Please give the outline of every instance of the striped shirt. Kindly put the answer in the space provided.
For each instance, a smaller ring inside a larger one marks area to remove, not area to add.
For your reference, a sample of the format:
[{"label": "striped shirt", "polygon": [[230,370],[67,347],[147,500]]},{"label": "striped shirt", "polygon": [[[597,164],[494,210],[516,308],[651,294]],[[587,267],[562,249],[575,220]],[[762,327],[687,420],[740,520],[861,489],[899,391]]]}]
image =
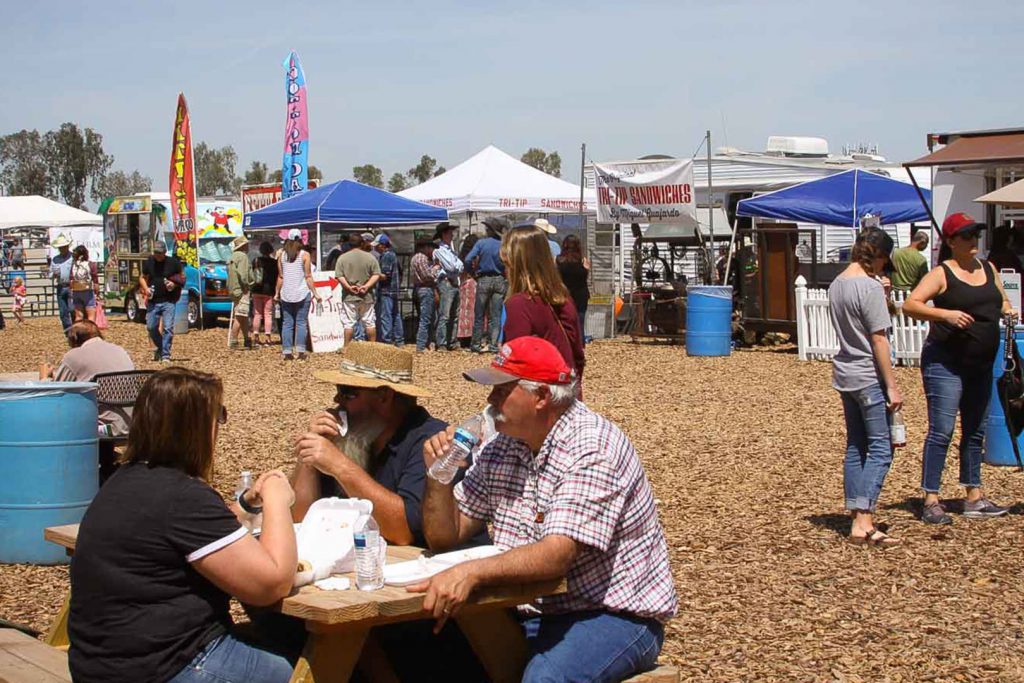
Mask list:
[{"label": "striped shirt", "polygon": [[525,443],[500,435],[486,446],[453,492],[462,514],[491,524],[494,543],[505,550],[537,542],[549,535],[564,535],[581,545],[579,554],[567,574],[567,593],[539,598],[533,605],[545,615],[599,609],[666,621],[676,613],[677,599],[670,570],[667,547],[647,477],[630,441],[618,427],[577,401],[559,418],[535,456]]}]

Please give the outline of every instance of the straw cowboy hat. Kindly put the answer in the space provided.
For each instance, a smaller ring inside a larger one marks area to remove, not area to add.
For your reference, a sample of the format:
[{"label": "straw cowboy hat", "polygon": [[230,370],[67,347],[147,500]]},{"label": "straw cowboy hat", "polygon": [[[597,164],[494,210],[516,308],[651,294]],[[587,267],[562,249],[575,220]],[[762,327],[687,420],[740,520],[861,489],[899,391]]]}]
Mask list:
[{"label": "straw cowboy hat", "polygon": [[555,234],[557,231],[555,226],[551,224],[545,219],[536,219],[533,223],[533,225],[546,233],[551,234]]},{"label": "straw cowboy hat", "polygon": [[67,235],[63,233],[59,233],[55,239],[51,242],[51,246],[55,248],[68,247],[71,245],[71,241]]},{"label": "straw cowboy hat", "polygon": [[413,383],[413,353],[384,343],[354,341],[346,345],[342,351],[339,370],[325,370],[313,372],[317,380],[333,384],[366,388],[375,388],[388,387],[399,393],[419,398],[432,397],[432,392]]},{"label": "straw cowboy hat", "polygon": [[244,236],[240,235],[233,240],[231,244],[231,248],[233,252],[248,246],[250,241]]}]

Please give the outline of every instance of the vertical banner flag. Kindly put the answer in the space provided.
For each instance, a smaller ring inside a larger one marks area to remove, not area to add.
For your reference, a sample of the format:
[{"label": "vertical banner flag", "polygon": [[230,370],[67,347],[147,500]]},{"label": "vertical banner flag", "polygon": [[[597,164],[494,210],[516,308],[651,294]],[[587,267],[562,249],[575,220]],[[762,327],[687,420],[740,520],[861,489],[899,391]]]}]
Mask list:
[{"label": "vertical banner flag", "polygon": [[172,216],[172,227],[176,243],[174,255],[184,264],[198,267],[196,204],[192,145],[189,113],[184,95],[179,93],[172,143],[172,150],[169,177],[169,188]]},{"label": "vertical banner flag", "polygon": [[308,125],[306,81],[296,53],[292,51],[284,63],[286,74],[287,117],[286,122],[282,180],[282,199],[287,198],[306,189],[308,182]]},{"label": "vertical banner flag", "polygon": [[678,160],[672,159],[594,164],[597,193],[597,219],[599,223],[667,223],[696,224],[696,207],[693,183],[693,163],[692,159]]}]

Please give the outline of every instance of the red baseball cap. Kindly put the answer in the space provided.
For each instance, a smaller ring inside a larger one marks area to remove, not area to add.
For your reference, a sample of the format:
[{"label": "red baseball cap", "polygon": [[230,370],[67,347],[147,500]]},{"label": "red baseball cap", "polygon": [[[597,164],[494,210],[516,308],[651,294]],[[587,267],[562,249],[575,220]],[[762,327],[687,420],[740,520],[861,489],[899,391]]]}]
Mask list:
[{"label": "red baseball cap", "polygon": [[568,384],[575,378],[575,374],[554,345],[539,337],[527,336],[514,339],[504,344],[489,367],[474,369],[463,373],[465,379],[486,385],[503,384],[523,379],[548,384]]},{"label": "red baseball cap", "polygon": [[973,231],[977,232],[986,228],[984,224],[978,223],[973,217],[966,213],[960,212],[948,215],[942,224],[942,234],[946,239],[951,238],[960,233],[967,231]]}]

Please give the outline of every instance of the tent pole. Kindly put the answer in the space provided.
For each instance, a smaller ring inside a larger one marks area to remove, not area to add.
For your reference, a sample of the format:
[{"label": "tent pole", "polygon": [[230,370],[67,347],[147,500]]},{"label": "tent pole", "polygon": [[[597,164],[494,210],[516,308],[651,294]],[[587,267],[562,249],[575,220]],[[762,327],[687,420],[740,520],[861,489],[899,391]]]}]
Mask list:
[{"label": "tent pole", "polygon": [[322,258],[321,233],[321,223],[317,220],[316,227],[316,235],[317,239],[316,254],[316,270],[321,270]]},{"label": "tent pole", "polygon": [[925,208],[927,212],[933,228],[936,234],[941,238],[941,232],[934,215],[931,207],[926,200],[921,189],[916,180],[910,167],[904,166],[907,172],[922,204]]},{"label": "tent pole", "polygon": [[712,161],[711,132],[709,128],[706,132],[707,162],[707,192],[709,212],[709,233],[708,241],[705,251],[705,259],[709,266],[706,272],[705,279],[705,284],[711,284],[712,277],[711,272],[714,266],[713,261],[714,225],[714,210],[712,171]]},{"label": "tent pole", "polygon": [[738,217],[733,219],[733,224],[731,227],[731,234],[728,253],[726,258],[727,258],[723,281],[721,285],[727,285],[729,281],[731,262],[734,253],[736,234],[736,226],[738,222]]},{"label": "tent pole", "polygon": [[587,257],[589,248],[588,224],[585,217],[584,210],[584,192],[585,176],[584,172],[585,166],[586,148],[586,144],[582,142],[581,149],[580,189],[579,212],[578,210],[579,222],[583,236],[583,255]]}]

